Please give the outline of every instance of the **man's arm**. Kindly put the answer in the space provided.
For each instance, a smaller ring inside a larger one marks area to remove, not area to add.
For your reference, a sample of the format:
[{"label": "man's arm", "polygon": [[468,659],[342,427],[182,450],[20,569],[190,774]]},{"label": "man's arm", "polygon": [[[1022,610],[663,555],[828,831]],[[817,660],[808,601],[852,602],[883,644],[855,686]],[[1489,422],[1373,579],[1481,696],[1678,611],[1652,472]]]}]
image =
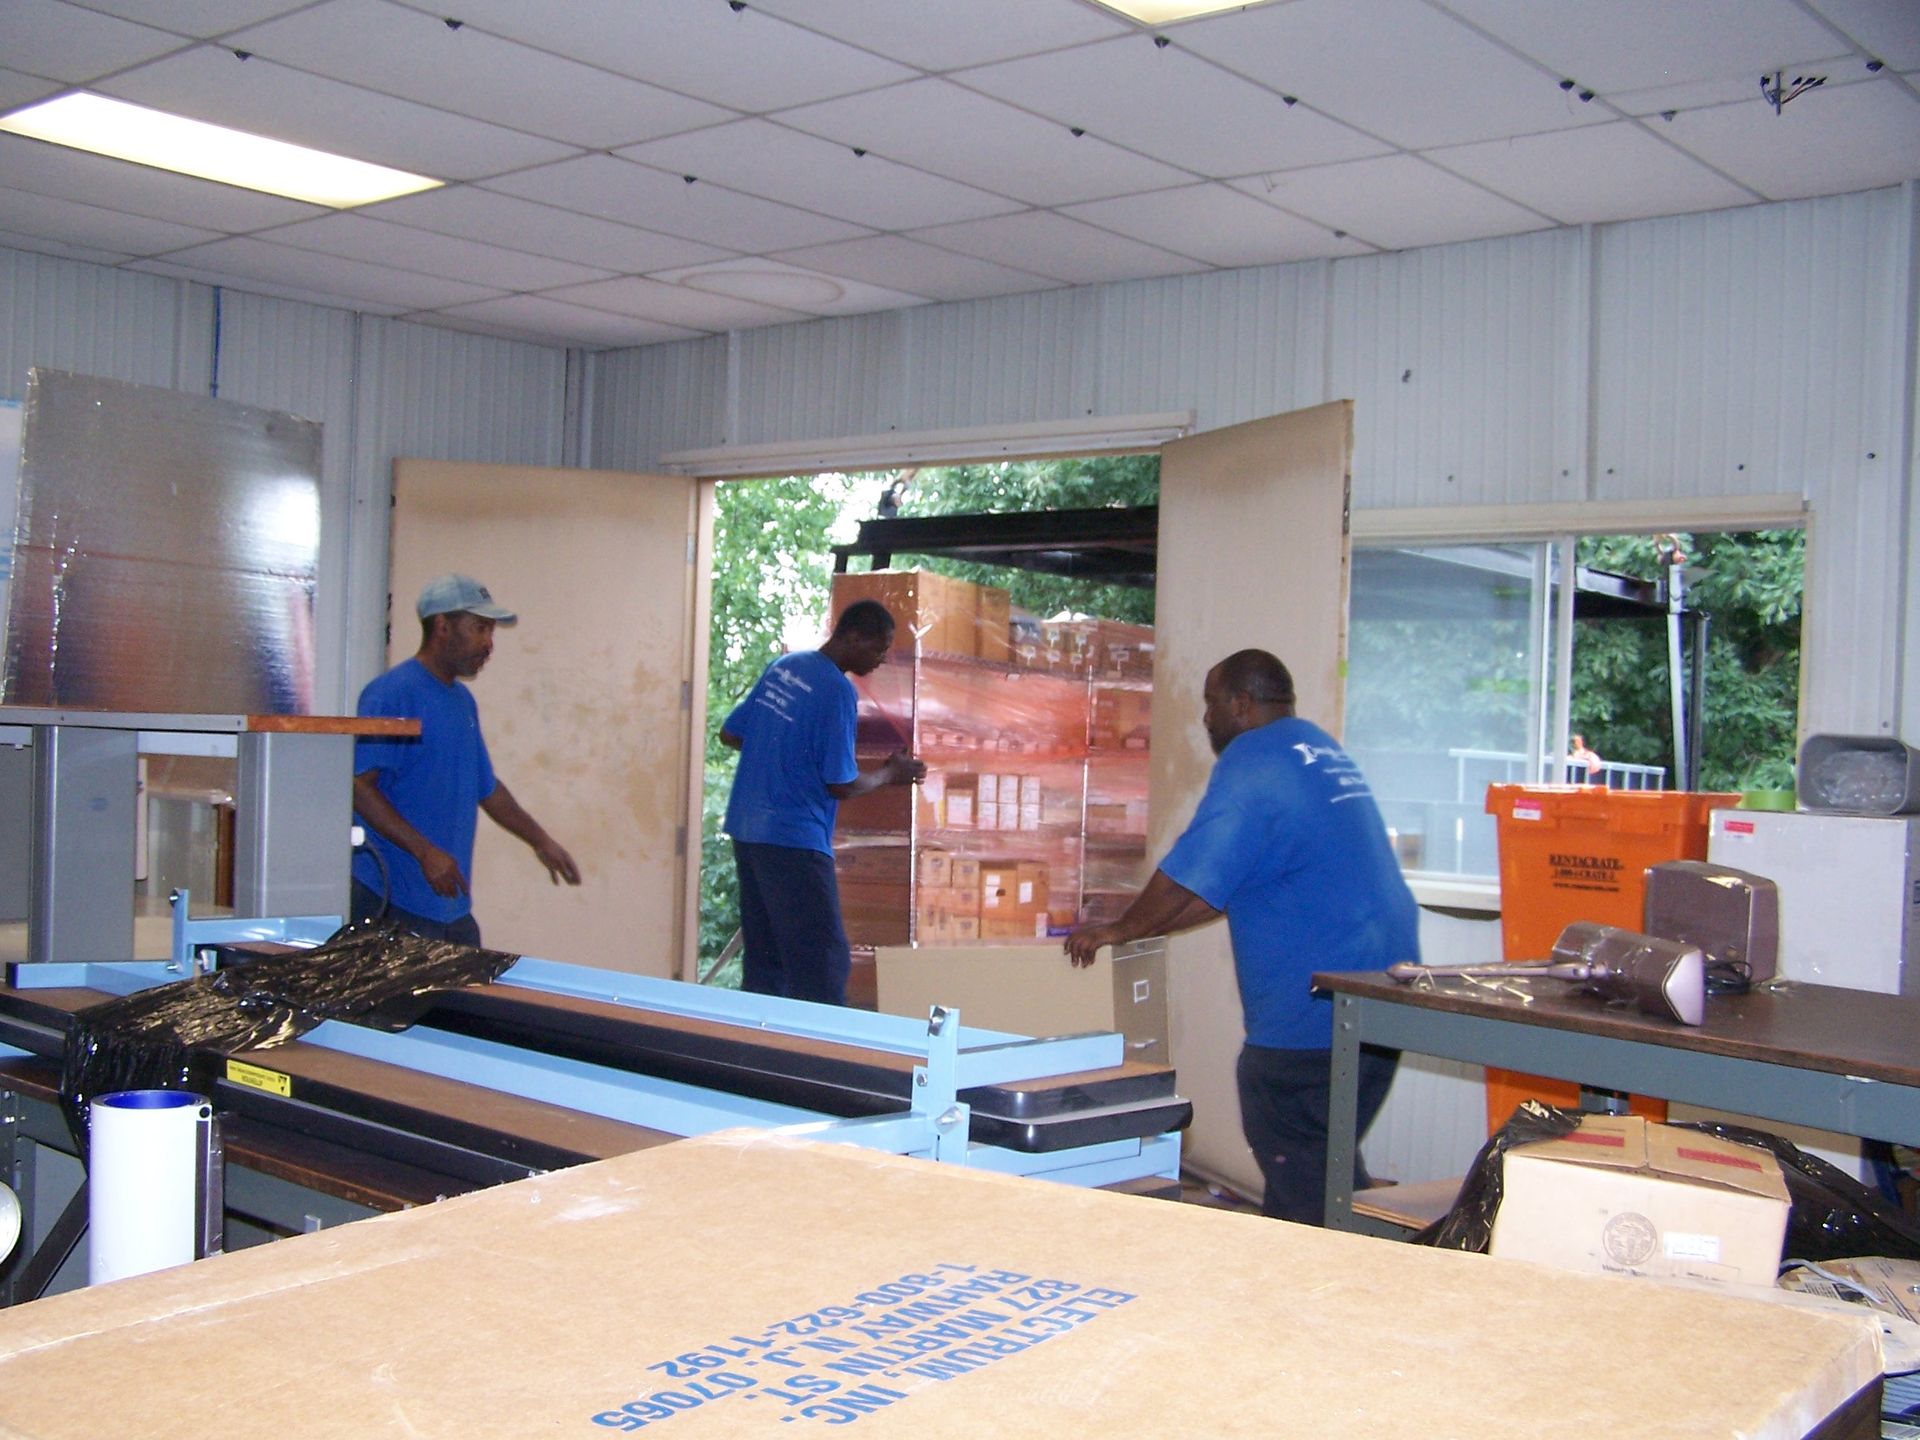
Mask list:
[{"label": "man's arm", "polygon": [[878,767],[858,773],[853,781],[839,784],[826,784],[825,789],[837,800],[849,799],[889,785],[918,783],[925,776],[927,767],[924,763],[903,750],[896,752]]},{"label": "man's arm", "polygon": [[530,846],[556,885],[563,880],[570,885],[580,885],[581,877],[577,865],[571,856],[517,801],[505,785],[496,779],[493,791],[480,801],[480,806],[495,822]]},{"label": "man's arm", "polygon": [[1074,967],[1090,966],[1099,947],[1151,936],[1167,935],[1191,929],[1219,917],[1221,913],[1195,893],[1178,884],[1157,868],[1142,891],[1116,921],[1078,928],[1068,935],[1063,945]]},{"label": "man's arm", "polygon": [[430,842],[404,818],[378,786],[378,769],[371,769],[355,774],[353,781],[354,808],[375,831],[414,858],[419,864],[426,880],[436,894],[447,896],[468,893],[468,882],[453,857]]}]

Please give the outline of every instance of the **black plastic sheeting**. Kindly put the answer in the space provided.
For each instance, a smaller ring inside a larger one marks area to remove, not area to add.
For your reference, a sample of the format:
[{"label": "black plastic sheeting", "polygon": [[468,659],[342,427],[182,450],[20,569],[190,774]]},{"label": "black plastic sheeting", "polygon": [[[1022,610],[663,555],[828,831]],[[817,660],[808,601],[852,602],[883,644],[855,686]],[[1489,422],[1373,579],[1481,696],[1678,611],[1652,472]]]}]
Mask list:
[{"label": "black plastic sheeting", "polygon": [[[1675,1122],[1673,1126],[1768,1150],[1778,1159],[1791,1203],[1783,1258],[1816,1262],[1874,1255],[1920,1261],[1920,1229],[1878,1194],[1835,1167],[1770,1132],[1723,1122]],[[1562,1136],[1577,1128],[1582,1114],[1527,1100],[1481,1148],[1449,1213],[1411,1238],[1414,1243],[1485,1254],[1503,1192],[1504,1156],[1514,1147]]]},{"label": "black plastic sheeting", "polygon": [[318,948],[262,957],[179,982],[147,989],[76,1012],[63,1061],[61,1091],[67,1122],[85,1155],[90,1101],[97,1095],[132,1089],[168,1089],[207,1093],[229,1055],[283,1045],[328,1020],[340,1020],[388,1032],[409,1027],[441,992],[492,982],[519,958],[515,955],[419,937],[382,922],[345,927]]}]

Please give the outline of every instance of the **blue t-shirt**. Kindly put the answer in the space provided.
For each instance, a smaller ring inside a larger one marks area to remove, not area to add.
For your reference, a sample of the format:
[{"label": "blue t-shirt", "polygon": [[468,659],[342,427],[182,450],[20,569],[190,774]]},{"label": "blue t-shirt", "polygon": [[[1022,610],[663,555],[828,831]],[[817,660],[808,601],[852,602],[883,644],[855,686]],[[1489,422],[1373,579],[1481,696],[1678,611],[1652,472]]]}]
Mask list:
[{"label": "blue t-shirt", "polygon": [[[471,690],[459,680],[445,685],[413,657],[368,683],[358,699],[357,715],[414,718],[421,722],[420,738],[362,737],[356,743],[354,773],[377,772],[378,788],[407,822],[456,861],[470,885],[478,802],[493,792],[495,780]],[[451,921],[470,913],[471,895],[440,896],[432,890],[415,858],[367,826],[367,841],[386,862],[390,904],[433,921]],[[354,854],[353,877],[378,891],[382,883],[378,863],[363,850]]]},{"label": "blue t-shirt", "polygon": [[742,702],[727,716],[722,729],[741,740],[739,765],[726,812],[725,831],[733,840],[816,850],[830,854],[837,803],[824,787],[852,782],[858,775],[855,753],[856,690],[840,668],[817,650],[784,655],[768,667]]},{"label": "blue t-shirt", "polygon": [[1379,970],[1394,962],[1418,960],[1417,907],[1399,868],[1370,790],[1354,762],[1327,733],[1304,719],[1287,717],[1246,732],[1232,740],[1219,757],[1194,818],[1158,868],[1227,916],[1249,1042],[1282,1049],[1322,1049],[1331,1046],[1331,1002],[1309,991],[1314,971]]}]

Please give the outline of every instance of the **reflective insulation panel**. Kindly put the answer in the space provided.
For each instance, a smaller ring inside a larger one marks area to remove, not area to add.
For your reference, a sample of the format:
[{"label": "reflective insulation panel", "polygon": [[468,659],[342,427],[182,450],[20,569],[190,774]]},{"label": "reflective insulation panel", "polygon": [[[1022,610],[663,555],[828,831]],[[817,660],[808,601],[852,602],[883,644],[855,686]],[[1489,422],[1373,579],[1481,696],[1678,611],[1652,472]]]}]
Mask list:
[{"label": "reflective insulation panel", "polygon": [[182,714],[311,713],[314,676],[313,616],[319,545],[321,425],[286,414],[168,390],[37,368],[30,373],[21,454],[1,698],[8,704]]}]

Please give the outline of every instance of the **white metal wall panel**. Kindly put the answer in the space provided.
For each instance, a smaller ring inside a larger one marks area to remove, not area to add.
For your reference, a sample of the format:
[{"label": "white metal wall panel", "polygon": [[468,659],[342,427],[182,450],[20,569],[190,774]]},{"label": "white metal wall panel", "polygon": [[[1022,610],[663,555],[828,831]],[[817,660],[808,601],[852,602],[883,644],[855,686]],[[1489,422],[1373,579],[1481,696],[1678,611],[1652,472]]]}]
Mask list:
[{"label": "white metal wall panel", "polygon": [[732,444],[749,444],[878,433],[904,427],[901,423],[904,312],[887,312],[740,331],[733,338],[738,368]]},{"label": "white metal wall panel", "polygon": [[1804,729],[1887,734],[1898,721],[1906,467],[1899,454],[1907,385],[1911,248],[1904,191],[1884,191],[1606,227],[1599,236],[1596,266],[1595,494],[1600,499],[1800,492],[1814,510],[1805,617]]},{"label": "white metal wall panel", "polygon": [[552,466],[563,460],[566,407],[566,352],[562,349],[473,335],[365,315],[359,319],[358,382],[353,465],[353,517],[345,568],[352,578],[345,652],[346,689],[351,694],[385,666],[385,613],[392,461],[398,457]]},{"label": "white metal wall panel", "polygon": [[597,354],[592,360],[591,442],[587,462],[594,467],[644,472],[657,469],[659,455],[685,450],[711,448],[727,443],[729,340],[723,336]]},{"label": "white metal wall panel", "polygon": [[1579,318],[1584,302],[1582,232],[1563,230],[1333,262],[1329,395],[1355,399],[1355,507],[1448,506],[1542,502],[1580,498],[1585,349]]},{"label": "white metal wall panel", "polygon": [[[352,708],[358,687],[349,688],[346,667],[347,606],[356,582],[349,565],[354,509],[353,485],[356,318],[351,312],[222,289],[219,296],[215,381],[221,398],[296,414],[322,424],[321,535],[315,614],[315,710],[321,713],[339,713]],[[383,590],[380,577],[369,586]]]},{"label": "white metal wall panel", "polygon": [[1093,412],[1093,363],[1097,353],[1098,291],[1086,287],[920,307],[902,313],[906,348],[900,428],[914,431],[1058,420]]},{"label": "white metal wall panel", "polygon": [[1194,408],[1199,431],[1300,408],[1342,396],[1326,389],[1324,367],[1327,275],[1326,262],[1304,263],[1109,285],[1099,288],[1100,330],[1088,362],[1097,367],[1096,413],[1121,414]]},{"label": "white metal wall panel", "polygon": [[43,255],[0,249],[0,398],[24,400],[29,368],[41,366],[129,382],[206,393],[209,338],[204,322],[209,293],[204,288],[169,279]]}]

